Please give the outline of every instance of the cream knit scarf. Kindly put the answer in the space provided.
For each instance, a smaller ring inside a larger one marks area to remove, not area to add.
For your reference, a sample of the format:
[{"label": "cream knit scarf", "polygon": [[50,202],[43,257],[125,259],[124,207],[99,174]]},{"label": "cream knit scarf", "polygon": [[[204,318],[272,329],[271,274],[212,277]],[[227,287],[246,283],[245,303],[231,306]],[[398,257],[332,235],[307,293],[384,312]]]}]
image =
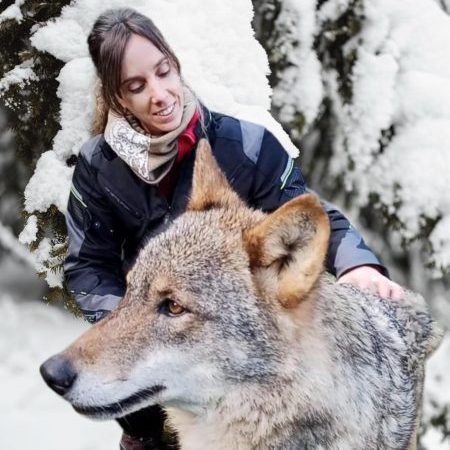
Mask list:
[{"label": "cream knit scarf", "polygon": [[105,140],[121,159],[127,163],[137,176],[149,184],[157,184],[170,170],[175,160],[178,151],[177,144],[178,137],[186,128],[194,114],[197,107],[197,101],[192,92],[185,86],[184,91],[184,105],[181,123],[177,128],[161,136],[153,137],[145,131],[134,116],[121,117],[109,110],[107,124],[104,133]]}]

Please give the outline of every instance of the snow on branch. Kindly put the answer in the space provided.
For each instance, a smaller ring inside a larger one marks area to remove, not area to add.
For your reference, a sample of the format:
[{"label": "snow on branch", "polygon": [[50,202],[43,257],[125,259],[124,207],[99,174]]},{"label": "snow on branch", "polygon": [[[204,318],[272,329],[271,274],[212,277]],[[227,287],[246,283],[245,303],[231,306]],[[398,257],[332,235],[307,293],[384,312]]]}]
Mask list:
[{"label": "snow on branch", "polygon": [[378,205],[383,206],[400,224],[400,232],[405,239],[414,239],[430,227],[429,240],[432,246],[431,260],[440,271],[450,267],[450,228],[441,226],[450,222],[450,204],[448,174],[450,163],[450,57],[446,43],[450,42],[450,18],[431,0],[393,2],[389,0],[364,1],[364,21],[361,31],[347,47],[347,52],[356,51],[357,60],[353,68],[353,94],[351,102],[338,109],[340,131],[336,139],[336,155],[345,154],[355,167],[347,176],[347,186],[358,191],[360,204],[366,204],[376,195]]},{"label": "snow on branch", "polygon": [[15,3],[6,8],[0,15],[0,24],[5,21],[8,20],[14,20],[19,23],[23,20],[23,16],[21,11],[20,8],[25,2],[25,0],[16,0]]},{"label": "snow on branch", "polygon": [[0,94],[6,91],[13,85],[18,85],[22,88],[26,82],[32,81],[38,79],[32,68],[33,62],[30,60],[28,60],[15,67],[4,75],[0,82]]},{"label": "snow on branch", "polygon": [[[295,125],[295,114],[302,113],[307,120],[303,134],[317,120],[324,98],[331,106],[334,118],[330,125],[333,138],[330,176],[343,181],[347,190],[353,192],[360,207],[371,204],[382,209],[391,223],[395,224],[405,242],[417,238],[426,238],[431,247],[430,261],[435,266],[435,275],[441,275],[450,269],[450,205],[448,169],[450,164],[450,54],[447,49],[450,38],[450,17],[436,0],[330,0],[322,2],[279,0],[279,10],[275,25],[275,33],[281,35],[279,52],[289,51],[289,61],[274,91],[274,103],[280,105],[280,118],[287,125]],[[307,72],[312,53],[320,58],[320,66]],[[322,94],[316,87],[319,82],[325,87]],[[317,100],[313,109],[311,99]]]},{"label": "snow on branch", "polygon": [[[60,129],[54,138],[52,148],[42,154],[25,191],[25,209],[28,214],[44,213],[53,204],[61,213],[65,211],[73,167],[68,167],[67,162],[72,156],[77,154],[81,146],[88,138],[94,102],[95,71],[88,55],[86,38],[96,18],[107,9],[122,7],[131,7],[151,17],[164,34],[180,60],[184,79],[196,92],[205,105],[212,109],[262,124],[273,132],[292,156],[296,156],[298,152],[288,135],[269,113],[271,92],[267,77],[269,70],[267,55],[255,38],[251,23],[253,15],[251,0],[234,0],[226,2],[219,0],[191,0],[187,9],[184,0],[131,0],[111,0],[106,3],[102,0],[79,0],[63,8],[60,16],[35,30],[30,42],[37,50],[48,53],[65,63],[57,79],[59,83],[57,94],[60,100]],[[41,252],[39,268],[50,274],[48,267],[56,268],[54,263],[45,264],[45,253],[50,258],[52,251],[47,246]],[[32,77],[31,72],[23,73],[23,79],[28,75]],[[9,83],[5,77],[0,83]]]},{"label": "snow on branch", "polygon": [[277,50],[278,55],[275,59],[283,59],[283,72],[279,76],[280,80],[273,96],[273,105],[279,109],[279,118],[283,123],[293,122],[295,114],[302,113],[307,126],[311,125],[318,114],[323,97],[323,85],[321,75],[321,66],[313,47],[317,24],[315,9],[316,0],[284,0],[282,8],[276,20],[276,24],[279,28],[275,42],[271,43]]}]

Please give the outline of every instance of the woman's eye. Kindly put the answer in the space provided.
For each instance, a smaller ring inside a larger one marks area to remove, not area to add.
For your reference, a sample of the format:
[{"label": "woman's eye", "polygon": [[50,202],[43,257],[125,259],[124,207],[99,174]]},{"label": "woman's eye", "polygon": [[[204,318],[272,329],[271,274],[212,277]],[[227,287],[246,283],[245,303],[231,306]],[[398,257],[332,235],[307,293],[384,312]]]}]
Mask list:
[{"label": "woman's eye", "polygon": [[159,306],[159,312],[163,314],[167,315],[171,317],[179,316],[186,312],[185,308],[175,301],[167,298],[162,301]]},{"label": "woman's eye", "polygon": [[144,86],[144,84],[140,83],[142,84],[135,84],[129,85],[129,87],[128,88],[131,93],[138,93],[142,91]]},{"label": "woman's eye", "polygon": [[169,75],[170,71],[170,66],[171,65],[167,64],[163,66],[162,66],[158,74],[161,77],[165,77]]}]

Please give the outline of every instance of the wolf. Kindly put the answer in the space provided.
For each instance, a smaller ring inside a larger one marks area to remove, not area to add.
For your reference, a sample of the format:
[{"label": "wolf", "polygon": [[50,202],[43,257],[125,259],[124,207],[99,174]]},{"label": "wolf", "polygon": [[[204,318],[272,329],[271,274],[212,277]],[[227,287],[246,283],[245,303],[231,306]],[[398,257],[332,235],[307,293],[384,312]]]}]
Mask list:
[{"label": "wolf", "polygon": [[350,286],[336,284],[323,270],[329,238],[329,222],[317,198],[311,194],[300,195],[270,214],[250,209],[229,186],[205,141],[201,141],[197,150],[191,197],[187,209],[166,231],[151,239],[141,251],[134,266],[128,274],[126,294],[116,310],[88,330],[65,350],[46,361],[40,368],[46,382],[81,414],[100,419],[117,418],[154,404],[163,406],[184,450],[415,450],[424,375],[424,360],[439,343],[440,331],[428,312],[423,298],[409,291],[402,301],[383,299]]}]

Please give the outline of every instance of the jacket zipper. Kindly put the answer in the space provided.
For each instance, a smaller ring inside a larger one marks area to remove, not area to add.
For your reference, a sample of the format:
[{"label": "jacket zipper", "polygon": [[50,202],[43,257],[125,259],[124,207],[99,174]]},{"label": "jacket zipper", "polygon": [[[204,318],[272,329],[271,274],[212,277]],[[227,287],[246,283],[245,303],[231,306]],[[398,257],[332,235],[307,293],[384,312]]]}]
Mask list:
[{"label": "jacket zipper", "polygon": [[116,202],[125,209],[136,217],[136,218],[141,219],[142,217],[142,215],[136,211],[131,208],[124,202],[113,192],[106,186],[105,187],[106,191],[110,194],[111,198],[112,196]]}]

